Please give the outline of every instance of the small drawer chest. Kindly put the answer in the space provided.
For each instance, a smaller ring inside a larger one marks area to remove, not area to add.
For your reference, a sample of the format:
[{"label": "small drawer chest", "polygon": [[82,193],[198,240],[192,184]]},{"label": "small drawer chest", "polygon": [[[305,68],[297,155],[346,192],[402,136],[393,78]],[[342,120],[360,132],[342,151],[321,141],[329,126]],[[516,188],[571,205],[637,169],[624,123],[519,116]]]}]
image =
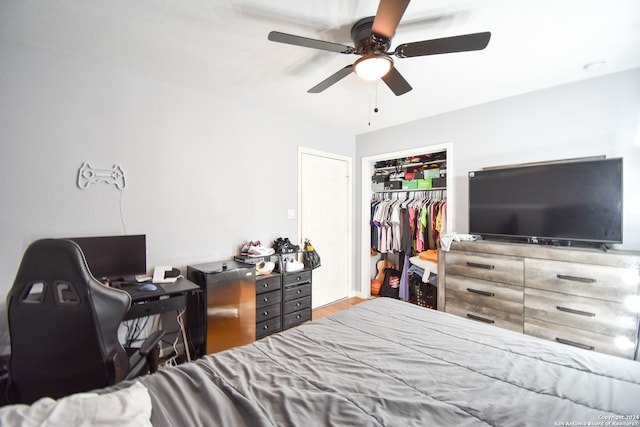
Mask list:
[{"label": "small drawer chest", "polygon": [[290,328],[312,319],[311,290],[311,270],[304,270],[297,272],[285,273],[283,277],[283,284],[284,288],[283,293],[283,329]]},{"label": "small drawer chest", "polygon": [[271,273],[266,275],[258,275],[256,278],[256,339],[259,339],[278,331],[282,329],[281,316],[282,318],[282,276],[278,273]]},{"label": "small drawer chest", "polygon": [[303,271],[281,273],[277,272],[256,276],[256,339],[260,339],[279,331],[290,328],[312,319],[312,270],[301,270]]}]

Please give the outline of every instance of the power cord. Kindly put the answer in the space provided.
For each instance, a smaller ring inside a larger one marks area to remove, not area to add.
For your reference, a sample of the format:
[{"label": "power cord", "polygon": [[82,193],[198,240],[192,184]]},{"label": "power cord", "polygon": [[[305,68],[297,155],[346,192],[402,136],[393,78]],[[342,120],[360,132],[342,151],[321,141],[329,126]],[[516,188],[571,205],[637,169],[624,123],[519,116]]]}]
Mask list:
[{"label": "power cord", "polygon": [[123,189],[120,189],[119,207],[121,223],[122,223],[123,231],[126,236],[127,233],[126,225],[125,223],[123,211],[123,193],[124,193]]},{"label": "power cord", "polygon": [[150,316],[142,318],[138,318],[127,322],[125,322],[126,329],[125,340],[125,347],[130,348],[136,343],[144,341],[145,340],[139,337],[143,334],[141,333],[146,330],[146,329],[151,317],[158,317],[157,316]]},{"label": "power cord", "polygon": [[[191,360],[187,341],[185,332],[183,316],[186,310],[186,309],[181,310],[176,317],[176,321],[180,327],[185,350],[185,353],[187,357],[187,361],[190,362]],[[177,348],[177,345],[181,337],[179,333],[173,342],[172,346],[174,351],[172,357],[166,360],[163,366],[170,367],[174,367],[178,365],[178,361],[177,360],[180,355]]]}]

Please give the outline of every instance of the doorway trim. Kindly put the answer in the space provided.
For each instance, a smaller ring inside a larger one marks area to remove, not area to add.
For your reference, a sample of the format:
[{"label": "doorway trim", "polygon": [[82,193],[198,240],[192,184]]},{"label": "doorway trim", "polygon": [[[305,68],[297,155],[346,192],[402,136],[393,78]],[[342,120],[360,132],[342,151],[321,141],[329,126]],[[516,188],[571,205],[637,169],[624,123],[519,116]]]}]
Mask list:
[{"label": "doorway trim", "polygon": [[347,218],[347,258],[346,262],[347,280],[347,294],[349,298],[356,294],[353,287],[354,277],[353,278],[354,255],[353,251],[354,245],[353,202],[354,204],[353,183],[353,158],[351,157],[299,146],[298,151],[297,195],[297,210],[298,214],[297,227],[297,232],[300,239],[302,238],[302,175],[301,171],[303,154],[317,156],[346,162],[347,168],[347,207],[346,212]]},{"label": "doorway trim", "polygon": [[455,188],[453,184],[454,161],[453,157],[453,144],[448,142],[399,151],[361,157],[361,196],[360,247],[360,279],[359,296],[363,298],[371,297],[370,288],[371,273],[370,252],[371,241],[370,233],[371,178],[373,171],[373,165],[377,161],[424,154],[429,152],[442,151],[447,151],[447,173],[446,180],[447,202],[447,225],[452,227],[455,222]]}]

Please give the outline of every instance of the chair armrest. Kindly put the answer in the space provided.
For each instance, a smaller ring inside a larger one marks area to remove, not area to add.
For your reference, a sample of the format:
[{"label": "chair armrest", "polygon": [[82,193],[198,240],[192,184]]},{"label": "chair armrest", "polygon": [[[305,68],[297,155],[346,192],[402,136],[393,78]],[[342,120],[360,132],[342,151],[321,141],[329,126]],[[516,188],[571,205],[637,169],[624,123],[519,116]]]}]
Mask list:
[{"label": "chair armrest", "polygon": [[166,332],[163,330],[159,330],[154,332],[146,338],[139,349],[135,353],[131,355],[129,360],[130,364],[130,370],[125,379],[132,379],[144,373],[143,370],[145,367],[145,362],[148,362],[148,369],[151,374],[157,371],[158,363],[158,355],[157,350],[159,342]]},{"label": "chair armrest", "polygon": [[166,331],[162,330],[158,330],[149,335],[142,344],[138,352],[143,356],[147,356],[151,351],[155,349],[162,337],[165,335]]}]

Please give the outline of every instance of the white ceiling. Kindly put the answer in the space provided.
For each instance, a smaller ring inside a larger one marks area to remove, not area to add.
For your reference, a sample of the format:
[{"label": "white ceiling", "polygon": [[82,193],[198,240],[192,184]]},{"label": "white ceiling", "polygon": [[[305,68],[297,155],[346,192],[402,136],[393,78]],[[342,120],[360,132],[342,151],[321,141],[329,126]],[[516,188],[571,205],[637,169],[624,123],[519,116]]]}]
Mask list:
[{"label": "white ceiling", "polygon": [[[394,60],[397,68],[413,87],[413,91],[396,98],[382,82],[370,84],[352,74],[320,94],[307,94],[307,90],[341,68],[353,62],[357,57],[267,41],[268,32],[273,30],[350,45],[350,27],[358,19],[376,14],[378,0],[49,0],[0,0],[0,40],[7,43],[24,45],[83,61],[87,61],[219,96],[233,98],[242,103],[283,112],[347,130],[357,134],[476,104],[640,66],[640,0],[415,0],[410,3],[392,42],[392,48],[401,43],[490,30],[492,37],[488,47],[482,51]],[[582,67],[592,61],[606,61],[606,67],[594,72],[586,72]]]}]

